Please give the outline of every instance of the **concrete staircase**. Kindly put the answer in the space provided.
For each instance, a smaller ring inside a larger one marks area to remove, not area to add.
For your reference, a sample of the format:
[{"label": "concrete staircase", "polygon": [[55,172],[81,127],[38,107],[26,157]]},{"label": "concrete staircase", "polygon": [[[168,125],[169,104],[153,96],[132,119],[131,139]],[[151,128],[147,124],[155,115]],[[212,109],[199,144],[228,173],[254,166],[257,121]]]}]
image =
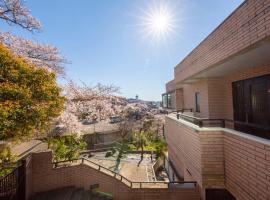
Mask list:
[{"label": "concrete staircase", "polygon": [[40,193],[37,194],[30,199],[31,200],[113,200],[113,197],[112,197],[101,192],[95,192],[87,191],[82,188],[76,188],[72,186],[68,187],[66,187],[53,190]]}]

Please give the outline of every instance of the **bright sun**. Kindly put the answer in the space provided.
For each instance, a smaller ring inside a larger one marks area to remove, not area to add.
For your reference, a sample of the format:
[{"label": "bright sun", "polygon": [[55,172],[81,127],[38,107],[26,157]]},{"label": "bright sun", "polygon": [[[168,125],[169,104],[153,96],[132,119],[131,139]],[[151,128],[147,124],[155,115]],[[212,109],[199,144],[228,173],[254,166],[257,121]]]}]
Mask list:
[{"label": "bright sun", "polygon": [[160,40],[164,39],[168,37],[175,31],[176,27],[176,22],[174,13],[169,7],[167,4],[156,4],[154,3],[148,6],[150,7],[146,10],[142,10],[142,16],[139,17],[141,22],[139,26],[142,26],[143,37],[147,38],[151,38],[153,40]]},{"label": "bright sun", "polygon": [[152,31],[156,32],[157,33],[167,32],[169,30],[170,26],[170,17],[168,13],[152,13],[155,15],[151,15],[150,19],[149,20]]}]

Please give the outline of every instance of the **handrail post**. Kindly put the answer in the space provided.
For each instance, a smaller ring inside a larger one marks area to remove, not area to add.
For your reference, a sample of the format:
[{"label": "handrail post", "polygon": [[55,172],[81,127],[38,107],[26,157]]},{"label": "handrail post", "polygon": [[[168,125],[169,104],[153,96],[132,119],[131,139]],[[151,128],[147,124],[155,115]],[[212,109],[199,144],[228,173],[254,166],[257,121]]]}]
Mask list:
[{"label": "handrail post", "polygon": [[131,184],[131,189],[133,185],[133,184],[134,183],[130,182]]},{"label": "handrail post", "polygon": [[222,128],[225,128],[225,120],[222,120],[221,123]]},{"label": "handrail post", "polygon": [[198,120],[199,124],[200,129],[202,126],[203,128],[203,121],[202,120]]},{"label": "handrail post", "polygon": [[181,118],[180,117],[180,114],[178,112],[177,114],[177,119]]},{"label": "handrail post", "polygon": [[140,182],[140,188],[142,188],[142,182]]},{"label": "handrail post", "polygon": [[100,164],[98,169],[100,172],[101,167]]},{"label": "handrail post", "polygon": [[82,158],[82,164],[84,164],[84,158]]}]

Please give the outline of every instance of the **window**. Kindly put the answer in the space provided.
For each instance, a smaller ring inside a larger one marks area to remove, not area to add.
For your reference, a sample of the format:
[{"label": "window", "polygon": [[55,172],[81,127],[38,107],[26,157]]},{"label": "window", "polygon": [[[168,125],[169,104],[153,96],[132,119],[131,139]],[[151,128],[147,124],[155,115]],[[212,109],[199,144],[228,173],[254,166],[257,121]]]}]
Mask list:
[{"label": "window", "polygon": [[164,98],[162,100],[162,104],[163,108],[167,108],[168,104],[167,106],[167,94],[165,94],[161,97]]},{"label": "window", "polygon": [[168,94],[167,99],[167,107],[170,108],[172,107],[172,95],[170,94]]},{"label": "window", "polygon": [[200,94],[201,93],[197,92],[195,94],[195,110],[196,112],[200,112]]},{"label": "window", "polygon": [[174,92],[169,93],[163,94],[162,98],[162,102],[163,108],[174,108],[175,106],[175,96]]}]

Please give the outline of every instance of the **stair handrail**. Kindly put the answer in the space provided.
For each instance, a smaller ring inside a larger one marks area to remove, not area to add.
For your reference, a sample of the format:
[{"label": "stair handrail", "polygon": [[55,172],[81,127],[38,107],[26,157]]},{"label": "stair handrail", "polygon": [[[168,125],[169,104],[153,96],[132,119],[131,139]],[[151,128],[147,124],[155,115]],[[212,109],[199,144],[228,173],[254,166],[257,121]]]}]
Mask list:
[{"label": "stair handrail", "polygon": [[[86,164],[85,161],[89,162],[94,165],[98,167],[97,168],[93,168],[99,171],[102,172],[101,169],[105,169],[105,170],[110,172],[114,175],[110,176],[113,177],[125,184],[129,187],[132,188],[136,188],[133,186],[137,184],[141,187],[138,188],[143,188],[142,184],[166,184],[169,189],[170,184],[171,185],[176,184],[188,184],[186,183],[193,184],[195,188],[197,186],[197,182],[195,181],[172,181],[174,182],[168,181],[170,182],[162,181],[132,181],[120,174],[114,171],[100,165],[92,161],[87,158],[82,157],[82,158],[67,160],[60,161],[56,162],[53,162],[54,166],[57,168],[59,163],[71,162],[76,161],[81,161],[81,164]],[[123,181],[124,180],[129,183],[128,184]],[[119,180],[117,177],[117,176],[121,178]],[[92,166],[88,165],[86,165],[90,167]],[[105,173],[108,175],[110,174]]]}]

